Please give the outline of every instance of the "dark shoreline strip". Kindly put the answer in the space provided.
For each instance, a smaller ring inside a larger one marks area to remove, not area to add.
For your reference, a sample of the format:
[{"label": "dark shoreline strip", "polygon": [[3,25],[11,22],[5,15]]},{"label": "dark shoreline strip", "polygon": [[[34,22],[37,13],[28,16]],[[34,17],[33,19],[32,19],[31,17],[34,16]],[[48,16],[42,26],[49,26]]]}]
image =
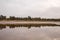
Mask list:
[{"label": "dark shoreline strip", "polygon": [[28,29],[32,27],[41,27],[48,26],[48,27],[52,26],[53,27],[58,26],[59,28],[60,25],[52,24],[28,24],[30,25],[24,24],[0,24],[0,30],[1,30],[7,27],[8,26],[10,28],[21,27],[27,27]]},{"label": "dark shoreline strip", "polygon": [[60,25],[54,24],[0,24],[0,26],[60,26]]}]

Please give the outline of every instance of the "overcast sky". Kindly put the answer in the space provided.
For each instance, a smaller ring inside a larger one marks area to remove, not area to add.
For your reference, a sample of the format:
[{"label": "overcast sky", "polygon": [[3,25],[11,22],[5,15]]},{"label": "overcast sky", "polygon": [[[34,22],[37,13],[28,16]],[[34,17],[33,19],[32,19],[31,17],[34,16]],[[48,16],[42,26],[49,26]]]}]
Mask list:
[{"label": "overcast sky", "polygon": [[22,17],[20,16],[24,17],[27,16],[25,17],[29,16],[33,17],[37,17],[50,18],[60,18],[60,0],[0,0],[0,15],[3,14],[1,15],[12,16],[18,16]]}]

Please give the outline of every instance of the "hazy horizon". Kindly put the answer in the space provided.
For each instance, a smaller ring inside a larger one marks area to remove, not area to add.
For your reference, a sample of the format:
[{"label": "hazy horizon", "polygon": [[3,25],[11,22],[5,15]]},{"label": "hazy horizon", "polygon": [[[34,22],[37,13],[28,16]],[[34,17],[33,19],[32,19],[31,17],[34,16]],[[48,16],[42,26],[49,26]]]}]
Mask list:
[{"label": "hazy horizon", "polygon": [[32,16],[30,17],[35,17],[48,18],[60,18],[60,0],[0,0],[0,15],[4,15],[8,17],[8,16],[12,16],[25,17]]}]

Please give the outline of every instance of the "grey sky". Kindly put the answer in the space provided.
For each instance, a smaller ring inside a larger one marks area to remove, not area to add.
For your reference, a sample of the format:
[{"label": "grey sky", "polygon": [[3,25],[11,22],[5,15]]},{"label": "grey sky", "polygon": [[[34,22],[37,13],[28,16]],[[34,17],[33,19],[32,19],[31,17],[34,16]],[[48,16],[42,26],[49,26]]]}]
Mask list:
[{"label": "grey sky", "polygon": [[26,16],[37,17],[42,17],[46,18],[44,17],[49,18],[60,18],[60,0],[0,0],[0,15],[3,14],[1,15],[12,16],[19,16],[26,17],[24,16],[28,17]]}]

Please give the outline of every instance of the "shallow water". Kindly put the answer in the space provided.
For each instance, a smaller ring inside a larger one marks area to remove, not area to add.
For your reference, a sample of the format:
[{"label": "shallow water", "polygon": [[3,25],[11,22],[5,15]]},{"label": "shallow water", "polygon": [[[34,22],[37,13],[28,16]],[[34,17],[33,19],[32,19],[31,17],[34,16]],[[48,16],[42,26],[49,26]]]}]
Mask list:
[{"label": "shallow water", "polygon": [[51,26],[46,26],[42,27],[44,26],[38,27],[30,27],[32,28],[24,27],[11,27],[11,28],[8,26],[4,27],[0,27],[0,40],[60,40],[60,27],[58,26],[53,26],[55,27]]}]

